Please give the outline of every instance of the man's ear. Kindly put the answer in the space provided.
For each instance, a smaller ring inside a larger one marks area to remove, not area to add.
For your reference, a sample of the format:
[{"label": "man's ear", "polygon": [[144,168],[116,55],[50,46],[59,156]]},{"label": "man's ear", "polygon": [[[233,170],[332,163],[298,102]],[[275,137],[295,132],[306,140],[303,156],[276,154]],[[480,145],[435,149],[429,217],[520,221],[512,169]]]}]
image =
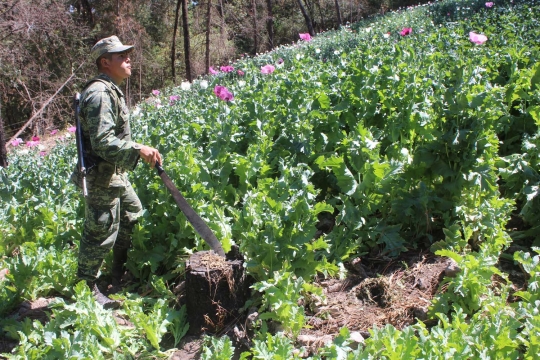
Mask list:
[{"label": "man's ear", "polygon": [[104,68],[108,67],[109,63],[109,59],[108,59],[105,57],[104,57],[100,59],[102,69],[103,68]]}]

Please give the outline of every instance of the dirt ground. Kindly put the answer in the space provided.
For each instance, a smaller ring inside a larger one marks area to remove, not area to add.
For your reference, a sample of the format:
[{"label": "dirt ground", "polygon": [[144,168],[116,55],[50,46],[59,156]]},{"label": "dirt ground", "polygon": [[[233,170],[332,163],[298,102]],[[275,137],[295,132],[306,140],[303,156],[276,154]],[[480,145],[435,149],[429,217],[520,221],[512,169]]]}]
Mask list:
[{"label": "dirt ground", "polygon": [[[347,327],[359,342],[370,336],[368,330],[375,326],[380,327],[390,324],[400,329],[412,324],[419,319],[424,320],[431,300],[439,289],[439,285],[443,277],[452,267],[447,259],[438,257],[428,252],[423,253],[412,252],[403,254],[398,259],[380,258],[357,258],[345,264],[349,275],[344,279],[320,279],[316,282],[323,288],[324,298],[315,297],[305,298],[302,304],[306,311],[306,321],[309,326],[302,330],[297,340],[297,346],[305,348],[304,356],[311,356],[325,343],[332,340],[342,327]],[[219,335],[227,334],[233,341],[238,354],[249,349],[250,337],[249,322],[255,320],[257,315],[253,310],[248,317],[244,316],[226,327]],[[202,336],[186,336],[170,359],[179,360],[199,359],[201,353]],[[47,320],[46,310],[51,299],[40,298],[33,302],[24,302],[17,311],[19,321],[25,318],[38,319],[43,322]],[[0,338],[0,353],[9,352],[17,345],[14,341]],[[118,318],[118,324],[129,327],[123,318]]]},{"label": "dirt ground", "polygon": [[[452,263],[448,259],[439,257],[427,252],[423,253],[413,252],[402,254],[398,259],[380,258],[357,258],[347,263],[348,276],[344,279],[321,279],[317,282],[324,290],[324,299],[313,297],[304,299],[303,304],[306,310],[307,327],[303,329],[297,339],[298,347],[304,346],[306,350],[301,356],[311,356],[325,343],[332,340],[342,327],[347,327],[354,336],[355,341],[360,342],[370,336],[368,330],[375,326],[380,327],[390,324],[400,329],[415,323],[417,319],[425,320],[431,300],[439,289],[443,277],[455,270]],[[227,334],[232,340],[238,353],[249,349],[249,330],[245,329],[250,320],[243,318],[230,325],[220,335]],[[198,337],[186,337],[171,359],[175,360],[186,359],[199,359],[202,340]]]}]

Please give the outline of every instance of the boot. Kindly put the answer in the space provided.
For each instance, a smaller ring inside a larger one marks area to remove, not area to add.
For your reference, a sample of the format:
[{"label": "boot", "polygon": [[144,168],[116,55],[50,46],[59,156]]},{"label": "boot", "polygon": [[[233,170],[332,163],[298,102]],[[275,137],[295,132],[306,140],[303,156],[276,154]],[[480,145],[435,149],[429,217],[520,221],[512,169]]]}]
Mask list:
[{"label": "boot", "polygon": [[111,282],[114,287],[120,287],[121,279],[124,274],[125,270],[124,266],[127,261],[128,253],[128,249],[120,248],[113,248],[113,259],[111,275]]},{"label": "boot", "polygon": [[89,285],[92,290],[95,300],[105,309],[116,309],[120,307],[121,303],[120,301],[111,299],[102,293],[101,292],[95,282],[91,282],[93,283],[89,283]]}]

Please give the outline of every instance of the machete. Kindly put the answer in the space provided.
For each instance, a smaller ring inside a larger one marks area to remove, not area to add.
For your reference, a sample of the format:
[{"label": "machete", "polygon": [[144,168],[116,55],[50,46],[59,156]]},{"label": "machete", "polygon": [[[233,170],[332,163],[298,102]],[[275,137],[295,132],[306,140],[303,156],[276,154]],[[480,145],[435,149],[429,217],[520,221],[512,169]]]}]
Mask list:
[{"label": "machete", "polygon": [[170,179],[159,162],[156,162],[155,166],[158,174],[161,178],[163,182],[172,195],[175,201],[188,220],[197,232],[210,247],[215,252],[220,256],[225,257],[225,253],[220,243],[212,231],[200,216],[196,213]]}]

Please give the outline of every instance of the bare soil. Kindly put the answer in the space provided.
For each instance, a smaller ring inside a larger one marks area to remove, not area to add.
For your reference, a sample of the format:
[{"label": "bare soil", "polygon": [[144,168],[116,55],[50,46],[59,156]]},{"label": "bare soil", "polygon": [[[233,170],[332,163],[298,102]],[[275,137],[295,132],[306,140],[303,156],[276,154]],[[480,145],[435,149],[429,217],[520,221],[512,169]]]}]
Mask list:
[{"label": "bare soil", "polygon": [[[358,332],[362,339],[369,337],[369,329],[390,324],[400,329],[426,319],[428,307],[439,289],[441,281],[450,265],[448,259],[439,257],[427,252],[413,252],[403,254],[398,259],[380,258],[357,258],[347,263],[348,276],[344,279],[320,279],[316,282],[323,288],[324,299],[316,296],[305,298],[302,304],[306,311],[308,327],[302,330],[296,344],[305,347],[304,356],[311,356],[323,345],[337,336],[341,328],[346,327],[352,332]],[[218,336],[227,334],[233,341],[238,355],[249,348],[250,340],[249,322],[254,320],[252,313],[230,325]],[[202,342],[200,337],[185,338],[171,359],[199,359]]]}]

